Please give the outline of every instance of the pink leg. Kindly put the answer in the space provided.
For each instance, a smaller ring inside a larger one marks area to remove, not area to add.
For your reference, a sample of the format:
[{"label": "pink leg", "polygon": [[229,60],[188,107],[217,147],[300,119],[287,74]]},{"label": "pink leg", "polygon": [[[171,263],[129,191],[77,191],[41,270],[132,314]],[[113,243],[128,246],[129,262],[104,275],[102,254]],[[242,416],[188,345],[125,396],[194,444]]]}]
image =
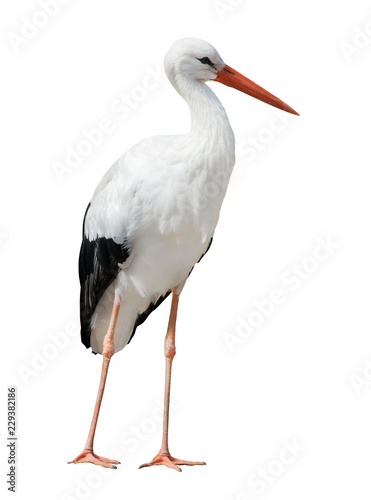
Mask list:
[{"label": "pink leg", "polygon": [[166,364],[165,385],[164,406],[163,429],[163,435],[161,447],[159,453],[149,462],[141,465],[139,468],[148,467],[154,465],[165,465],[170,468],[181,471],[179,465],[206,465],[205,462],[194,462],[178,459],[171,456],[169,451],[168,442],[169,411],[170,397],[171,373],[173,359],[176,353],[175,346],[175,331],[179,296],[174,289],[173,291],[171,308],[167,333],[165,339],[165,358]]},{"label": "pink leg", "polygon": [[114,353],[114,333],[120,306],[120,305],[116,300],[113,306],[109,327],[107,333],[105,336],[103,346],[103,361],[101,375],[96,402],[92,420],[87,440],[83,451],[73,460],[67,463],[91,463],[108,468],[116,468],[114,464],[120,464],[117,460],[110,459],[96,455],[93,451],[93,444],[99,413],[104,391],[109,364],[110,360]]}]

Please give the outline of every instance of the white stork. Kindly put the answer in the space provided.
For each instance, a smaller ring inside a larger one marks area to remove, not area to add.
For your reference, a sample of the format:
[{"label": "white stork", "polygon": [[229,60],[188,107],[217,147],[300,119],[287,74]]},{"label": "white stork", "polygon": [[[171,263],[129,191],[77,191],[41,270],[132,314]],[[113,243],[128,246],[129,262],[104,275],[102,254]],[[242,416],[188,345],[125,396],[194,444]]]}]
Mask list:
[{"label": "white stork", "polygon": [[[170,455],[168,443],[169,404],[172,361],[175,354],[175,330],[179,295],[192,269],[210,247],[235,159],[234,135],[225,111],[217,97],[206,83],[213,80],[235,88],[271,105],[290,113],[297,114],[292,108],[224,63],[216,49],[205,41],[194,38],[183,38],[174,43],[165,56],[166,75],[179,94],[187,101],[191,116],[191,129],[186,135],[157,136],[146,139],[134,146],[111,167],[98,185],[86,210],[83,226],[83,239],[79,257],[81,336],[84,345],[103,356],[102,372],[90,430],[84,449],[71,463],[91,463],[111,468],[120,462],[96,455],[93,450],[94,435],[111,357],[129,343],[139,325],[172,293],[171,311],[165,341],[165,358],[166,362],[163,437],[160,451],[152,460],[140,467],[163,464],[180,472],[179,465],[204,465],[205,463],[176,459]],[[207,185],[217,184],[218,192],[208,196]]]}]

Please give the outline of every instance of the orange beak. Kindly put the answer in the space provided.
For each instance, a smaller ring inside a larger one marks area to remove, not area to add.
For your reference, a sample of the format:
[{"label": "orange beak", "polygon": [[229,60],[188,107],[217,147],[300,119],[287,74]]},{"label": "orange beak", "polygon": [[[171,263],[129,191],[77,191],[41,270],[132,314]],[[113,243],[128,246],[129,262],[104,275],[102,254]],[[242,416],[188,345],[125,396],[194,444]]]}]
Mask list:
[{"label": "orange beak", "polygon": [[236,89],[268,104],[277,108],[296,115],[300,115],[295,110],[281,100],[258,85],[232,68],[226,65],[224,69],[218,72],[218,77],[213,81],[219,82]]}]

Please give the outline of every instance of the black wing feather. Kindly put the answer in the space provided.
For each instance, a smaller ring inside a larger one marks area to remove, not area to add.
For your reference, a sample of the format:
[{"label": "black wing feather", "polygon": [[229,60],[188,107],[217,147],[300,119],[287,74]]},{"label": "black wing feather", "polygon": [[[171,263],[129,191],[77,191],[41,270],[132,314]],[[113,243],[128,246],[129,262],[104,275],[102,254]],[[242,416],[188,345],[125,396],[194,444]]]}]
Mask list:
[{"label": "black wing feather", "polygon": [[83,226],[83,238],[80,251],[79,260],[79,275],[81,288],[80,295],[80,307],[81,339],[82,343],[88,348],[90,347],[91,323],[91,319],[100,299],[105,291],[118,275],[120,269],[118,264],[121,264],[129,257],[130,251],[127,245],[117,243],[111,238],[100,237],[91,241],[85,237],[84,229],[86,216],[90,206],[89,204],[85,214]]}]

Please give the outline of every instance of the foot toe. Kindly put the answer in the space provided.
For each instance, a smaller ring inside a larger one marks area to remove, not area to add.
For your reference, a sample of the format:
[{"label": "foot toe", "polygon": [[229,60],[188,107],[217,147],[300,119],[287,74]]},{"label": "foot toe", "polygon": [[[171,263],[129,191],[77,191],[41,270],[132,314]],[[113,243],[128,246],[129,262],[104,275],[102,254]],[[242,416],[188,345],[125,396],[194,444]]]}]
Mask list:
[{"label": "foot toe", "polygon": [[112,464],[120,464],[120,462],[116,460],[103,457],[96,455],[96,457],[100,460],[104,462],[108,462]]},{"label": "foot toe", "polygon": [[180,465],[194,466],[195,465],[206,465],[206,463],[202,461],[190,461],[178,459],[174,458],[176,459],[173,459],[175,464]]},{"label": "foot toe", "polygon": [[91,463],[95,465],[99,465],[106,468],[118,469],[114,464],[120,464],[117,460],[105,458],[97,455],[90,450],[83,450],[83,452],[79,454],[76,458],[68,463],[75,463],[73,464],[82,463]]},{"label": "foot toe", "polygon": [[180,472],[183,470],[178,465],[186,465],[190,466],[197,465],[206,465],[206,463],[201,461],[195,462],[185,460],[177,459],[171,456],[171,455],[159,453],[159,454],[155,456],[153,460],[140,466],[139,469],[156,465],[164,465],[177,471]]}]

